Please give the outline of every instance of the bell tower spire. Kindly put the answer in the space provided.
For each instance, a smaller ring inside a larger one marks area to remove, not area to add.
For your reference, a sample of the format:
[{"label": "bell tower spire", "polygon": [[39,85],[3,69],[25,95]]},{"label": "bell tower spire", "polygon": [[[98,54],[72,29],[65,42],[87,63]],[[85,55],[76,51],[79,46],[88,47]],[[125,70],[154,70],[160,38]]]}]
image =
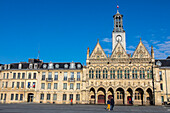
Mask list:
[{"label": "bell tower spire", "polygon": [[116,46],[119,41],[125,50],[126,52],[126,45],[125,30],[123,28],[123,15],[120,14],[118,8],[119,10],[119,6],[117,4],[117,13],[113,16],[114,24],[114,28],[112,34],[112,52]]}]

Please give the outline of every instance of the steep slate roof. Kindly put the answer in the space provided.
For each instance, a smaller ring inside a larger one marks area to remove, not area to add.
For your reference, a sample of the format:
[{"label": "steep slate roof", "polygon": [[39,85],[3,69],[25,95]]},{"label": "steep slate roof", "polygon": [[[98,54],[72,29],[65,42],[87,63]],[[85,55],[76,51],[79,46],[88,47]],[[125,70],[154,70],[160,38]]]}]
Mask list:
[{"label": "steep slate roof", "polygon": [[156,59],[155,62],[155,66],[158,60],[159,61],[161,62],[161,66],[159,67],[170,67],[170,56],[168,56],[167,59]]}]

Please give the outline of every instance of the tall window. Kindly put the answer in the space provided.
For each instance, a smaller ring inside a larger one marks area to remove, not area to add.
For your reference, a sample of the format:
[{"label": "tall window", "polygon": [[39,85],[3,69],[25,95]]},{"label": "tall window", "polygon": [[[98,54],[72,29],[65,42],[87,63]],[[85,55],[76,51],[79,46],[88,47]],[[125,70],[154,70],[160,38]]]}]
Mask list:
[{"label": "tall window", "polygon": [[1,93],[1,100],[3,100],[3,93]]},{"label": "tall window", "polygon": [[44,95],[43,92],[40,96],[40,100],[44,100]]},{"label": "tall window", "polygon": [[64,81],[67,81],[67,72],[64,72]]},{"label": "tall window", "polygon": [[129,69],[126,68],[124,72],[125,78],[125,79],[129,79],[130,78],[129,75]]},{"label": "tall window", "polygon": [[4,82],[2,82],[2,88],[4,88]]},{"label": "tall window", "polygon": [[80,83],[77,83],[77,89],[80,89]]},{"label": "tall window", "polygon": [[7,94],[5,92],[4,99],[5,101],[6,99]]},{"label": "tall window", "polygon": [[7,73],[7,80],[9,77],[9,73]]},{"label": "tall window", "polygon": [[145,77],[145,72],[143,68],[141,68],[140,71],[140,79],[144,79]]},{"label": "tall window", "polygon": [[31,73],[28,74],[28,79],[31,79]]},{"label": "tall window", "polygon": [[47,100],[50,100],[51,94],[47,94]]},{"label": "tall window", "polygon": [[119,68],[117,71],[117,79],[122,79],[122,70]]},{"label": "tall window", "polygon": [[24,88],[24,82],[21,82],[21,88]]},{"label": "tall window", "polygon": [[16,78],[20,79],[20,73],[18,73],[18,77]]},{"label": "tall window", "polygon": [[74,72],[71,72],[71,79],[74,79]]},{"label": "tall window", "polygon": [[121,91],[117,91],[117,99],[123,99],[123,92]]},{"label": "tall window", "polygon": [[67,100],[67,95],[65,94],[63,94],[63,99],[64,101]]},{"label": "tall window", "polygon": [[51,83],[48,83],[47,89],[51,89]]},{"label": "tall window", "polygon": [[160,87],[160,89],[163,90],[163,84],[161,82]]},{"label": "tall window", "polygon": [[162,80],[162,71],[159,71],[160,80]]},{"label": "tall window", "polygon": [[16,94],[15,99],[16,100],[18,100],[18,94]]},{"label": "tall window", "polygon": [[152,70],[149,68],[147,71],[147,77],[148,79],[152,79]]},{"label": "tall window", "polygon": [[34,73],[33,79],[36,79],[36,73]]},{"label": "tall window", "polygon": [[101,78],[100,75],[101,77],[100,73],[100,69],[98,67],[96,70],[96,79],[100,79]]},{"label": "tall window", "polygon": [[54,80],[58,80],[58,72],[55,72],[54,79]]},{"label": "tall window", "polygon": [[65,89],[66,91],[67,87],[67,83],[63,83],[63,89]]},{"label": "tall window", "polygon": [[8,86],[8,82],[6,82],[6,84],[5,88],[9,87]]},{"label": "tall window", "polygon": [[45,89],[45,83],[41,83],[41,89]]},{"label": "tall window", "polygon": [[69,100],[71,100],[72,99],[73,101],[73,94],[70,94],[69,97],[70,97]]},{"label": "tall window", "polygon": [[80,101],[80,94],[76,94],[76,101]]},{"label": "tall window", "polygon": [[57,94],[53,94],[53,100],[57,100]]},{"label": "tall window", "polygon": [[70,83],[70,89],[73,89],[74,88],[74,84],[72,83]]},{"label": "tall window", "polygon": [[16,79],[16,73],[13,73],[13,79]]},{"label": "tall window", "polygon": [[25,79],[25,73],[22,73],[22,79]]},{"label": "tall window", "polygon": [[5,79],[5,72],[3,75],[3,79]]},{"label": "tall window", "polygon": [[77,72],[77,81],[80,81],[80,72]]},{"label": "tall window", "polygon": [[12,88],[14,88],[14,83],[16,82],[12,82]]},{"label": "tall window", "polygon": [[58,85],[57,83],[54,83],[54,89],[57,89]]},{"label": "tall window", "polygon": [[42,75],[42,80],[45,80],[45,72],[43,72]]},{"label": "tall window", "polygon": [[110,71],[110,79],[115,79],[115,70],[112,68]]},{"label": "tall window", "polygon": [[52,77],[52,72],[49,72],[48,75],[48,76],[49,81]]},{"label": "tall window", "polygon": [[103,79],[107,79],[107,69],[105,67],[103,70]]},{"label": "tall window", "polygon": [[94,77],[94,73],[93,69],[90,69],[89,72],[89,79],[93,79]]},{"label": "tall window", "polygon": [[132,71],[132,77],[133,79],[137,79],[138,78],[137,73],[137,69],[134,68]]},{"label": "tall window", "polygon": [[17,88],[19,88],[19,86],[20,82],[17,82]]},{"label": "tall window", "polygon": [[14,98],[14,94],[11,94],[11,100],[15,99]]},{"label": "tall window", "polygon": [[20,100],[23,100],[23,94],[20,94]]},{"label": "tall window", "polygon": [[141,93],[138,91],[136,91],[135,94],[135,100],[140,100],[141,98]]}]

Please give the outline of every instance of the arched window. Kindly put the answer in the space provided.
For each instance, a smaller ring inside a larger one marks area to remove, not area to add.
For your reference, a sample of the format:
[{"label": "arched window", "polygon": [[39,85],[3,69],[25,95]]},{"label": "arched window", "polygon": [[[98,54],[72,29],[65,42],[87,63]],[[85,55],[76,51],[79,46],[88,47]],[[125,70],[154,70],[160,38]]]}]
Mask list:
[{"label": "arched window", "polygon": [[96,79],[100,79],[101,78],[100,75],[100,69],[98,69],[100,68],[96,69]]},{"label": "arched window", "polygon": [[110,79],[113,79],[111,78],[115,79],[115,70],[112,68],[110,71]]},{"label": "arched window", "polygon": [[137,69],[134,68],[132,71],[132,77],[133,79],[137,79],[138,77],[137,73]]},{"label": "arched window", "polygon": [[117,71],[117,79],[120,79],[118,78],[122,79],[122,70],[119,68]]},{"label": "arched window", "polygon": [[140,71],[140,79],[144,79],[145,77],[145,72],[143,68],[141,68]]},{"label": "arched window", "polygon": [[125,78],[125,79],[129,79],[130,78],[129,75],[129,69],[126,68],[124,72]]},{"label": "arched window", "polygon": [[148,79],[152,79],[152,70],[149,68],[147,71],[147,77]]},{"label": "arched window", "polygon": [[107,69],[105,67],[103,70],[103,79],[107,79]]},{"label": "arched window", "polygon": [[94,78],[94,73],[93,69],[90,69],[89,72],[89,78],[92,79]]}]

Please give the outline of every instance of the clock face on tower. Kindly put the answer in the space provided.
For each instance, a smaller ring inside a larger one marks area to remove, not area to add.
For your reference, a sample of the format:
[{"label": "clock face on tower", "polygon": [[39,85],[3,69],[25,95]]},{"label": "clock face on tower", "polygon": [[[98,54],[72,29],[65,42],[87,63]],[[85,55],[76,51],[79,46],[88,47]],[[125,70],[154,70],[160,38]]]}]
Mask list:
[{"label": "clock face on tower", "polygon": [[121,35],[117,35],[116,37],[116,41],[119,42],[123,41],[122,40],[122,39]]}]

